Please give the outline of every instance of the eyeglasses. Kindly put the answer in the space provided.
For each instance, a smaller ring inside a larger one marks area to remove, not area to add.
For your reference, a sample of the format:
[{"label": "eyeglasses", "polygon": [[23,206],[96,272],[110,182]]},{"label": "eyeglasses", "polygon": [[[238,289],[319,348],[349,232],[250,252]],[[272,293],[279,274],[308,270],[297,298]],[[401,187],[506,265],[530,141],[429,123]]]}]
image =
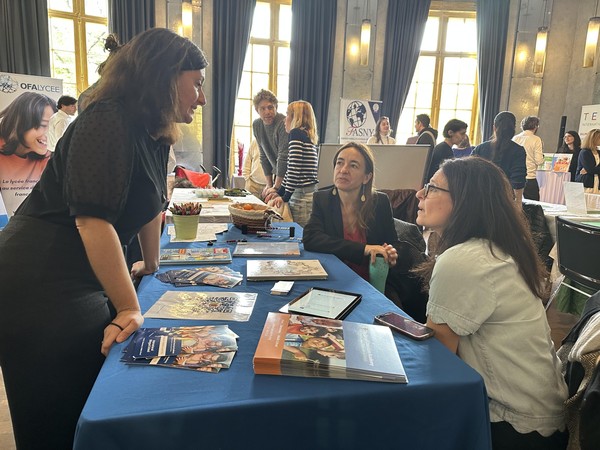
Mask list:
[{"label": "eyeglasses", "polygon": [[430,191],[441,191],[449,193],[451,192],[447,189],[436,186],[429,183],[428,183],[423,186],[424,191],[423,194],[423,198],[427,197]]}]

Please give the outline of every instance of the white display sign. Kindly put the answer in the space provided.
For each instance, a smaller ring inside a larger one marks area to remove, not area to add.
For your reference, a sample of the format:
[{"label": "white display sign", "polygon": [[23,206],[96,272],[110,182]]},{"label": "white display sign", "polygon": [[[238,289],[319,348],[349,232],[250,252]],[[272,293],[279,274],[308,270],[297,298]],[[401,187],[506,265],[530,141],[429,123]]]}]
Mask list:
[{"label": "white display sign", "polygon": [[583,140],[590,130],[595,129],[600,129],[600,105],[586,105],[582,107],[582,111],[581,115],[579,128],[578,132],[582,140]]},{"label": "white display sign", "polygon": [[350,99],[342,99],[340,103],[340,143],[344,143],[352,141],[366,143],[369,138],[374,134],[376,124],[379,119],[381,113],[382,101]]},{"label": "white display sign", "polygon": [[46,95],[56,101],[62,96],[63,88],[63,80],[53,78],[38,76],[0,72],[0,110],[4,109],[16,98],[24,92],[34,92]]}]

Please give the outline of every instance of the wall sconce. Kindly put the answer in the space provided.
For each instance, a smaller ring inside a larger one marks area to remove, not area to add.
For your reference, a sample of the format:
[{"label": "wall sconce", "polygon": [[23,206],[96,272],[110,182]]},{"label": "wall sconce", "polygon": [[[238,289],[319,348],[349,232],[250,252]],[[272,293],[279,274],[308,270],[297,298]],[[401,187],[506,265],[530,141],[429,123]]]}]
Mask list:
[{"label": "wall sconce", "polygon": [[548,27],[540,27],[537,34],[536,41],[534,57],[533,69],[533,73],[543,73],[544,69],[545,61],[547,40],[548,34]]},{"label": "wall sconce", "polygon": [[596,15],[589,19],[585,45],[584,52],[583,67],[585,68],[592,67],[594,63],[597,48],[598,38],[600,30],[600,17],[597,17],[598,11],[598,0],[597,0],[596,7]]},{"label": "wall sconce", "polygon": [[187,38],[192,39],[193,25],[193,7],[191,1],[182,0],[182,35]]},{"label": "wall sconce", "polygon": [[546,48],[547,44],[548,34],[548,27],[546,24],[546,19],[548,15],[547,4],[547,0],[544,0],[543,12],[542,21],[542,26],[538,28],[535,47],[533,63],[533,73],[538,74],[543,74],[545,65]]},{"label": "wall sconce", "polygon": [[369,65],[369,52],[370,48],[371,26],[371,21],[368,19],[364,19],[361,26],[360,51],[360,65],[365,66]]}]

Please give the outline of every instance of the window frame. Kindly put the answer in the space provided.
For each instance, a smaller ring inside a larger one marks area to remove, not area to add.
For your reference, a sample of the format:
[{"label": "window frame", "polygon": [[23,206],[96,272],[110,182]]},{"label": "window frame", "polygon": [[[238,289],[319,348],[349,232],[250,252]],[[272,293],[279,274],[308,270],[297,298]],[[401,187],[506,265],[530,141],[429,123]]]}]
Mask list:
[{"label": "window frame", "polygon": [[[270,37],[266,38],[250,37],[249,43],[246,53],[245,58],[249,57],[253,45],[261,45],[269,48],[269,60],[268,85],[257,87],[251,85],[249,98],[237,96],[235,100],[250,101],[249,121],[249,125],[237,125],[234,117],[232,140],[232,148],[237,148],[235,141],[241,136],[236,131],[239,129],[249,129],[250,133],[250,139],[253,140],[252,126],[252,122],[258,118],[258,115],[253,107],[252,100],[260,88],[265,88],[275,93],[278,99],[278,113],[287,105],[288,97],[288,93],[282,93],[278,92],[279,48],[290,48],[290,42],[279,39],[279,23],[280,9],[281,5],[291,5],[293,0],[258,0],[258,2],[270,4]],[[263,72],[243,71],[250,74],[250,81],[253,73],[261,73]],[[244,142],[245,148],[249,148],[251,142]],[[237,168],[238,158],[232,158],[235,162],[235,167]],[[281,97],[286,98],[283,102]]]},{"label": "window frame", "polygon": [[[89,87],[87,43],[86,34],[86,25],[90,23],[106,25],[108,35],[108,17],[93,16],[85,13],[85,0],[73,0],[73,12],[50,9],[48,5],[49,38],[52,45],[52,39],[50,22],[52,18],[57,18],[69,20],[73,21],[75,65],[77,97]],[[53,53],[54,49],[50,47],[50,55],[51,69],[54,77],[54,62]],[[108,4],[107,6],[107,15],[108,13]]]},{"label": "window frame", "polygon": [[[428,113],[431,120],[431,127],[439,129],[446,124],[439,124],[441,106],[440,104],[443,85],[444,65],[444,58],[452,57],[477,59],[477,52],[466,52],[446,51],[445,46],[449,18],[476,19],[475,3],[466,3],[462,5],[453,5],[450,10],[446,2],[432,2],[428,18],[433,17],[439,18],[438,42],[436,50],[421,50],[418,57],[435,57],[435,67],[432,90],[431,105],[429,111],[422,111],[415,109],[411,123],[414,123],[417,114]],[[472,142],[478,142],[482,133],[479,128],[479,98],[478,69],[475,73],[474,88],[471,110],[471,118],[468,129],[468,135]],[[411,88],[416,80],[411,80]],[[398,131],[401,120],[397,125]]]}]

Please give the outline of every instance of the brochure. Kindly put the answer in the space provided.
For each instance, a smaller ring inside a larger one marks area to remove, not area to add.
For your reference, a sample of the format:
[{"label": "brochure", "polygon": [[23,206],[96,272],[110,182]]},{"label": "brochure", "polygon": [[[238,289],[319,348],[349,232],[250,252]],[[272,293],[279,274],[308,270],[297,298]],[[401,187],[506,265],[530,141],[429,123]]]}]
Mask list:
[{"label": "brochure", "polygon": [[407,383],[408,381],[390,329],[383,326],[295,315],[275,313],[271,312],[268,316],[253,359],[254,370],[256,374],[336,378],[386,382]]},{"label": "brochure", "polygon": [[158,300],[143,316],[147,318],[156,318],[202,320],[215,320],[248,321],[252,312],[258,294],[254,293],[230,292],[226,293],[214,292],[179,291],[166,291]]}]

